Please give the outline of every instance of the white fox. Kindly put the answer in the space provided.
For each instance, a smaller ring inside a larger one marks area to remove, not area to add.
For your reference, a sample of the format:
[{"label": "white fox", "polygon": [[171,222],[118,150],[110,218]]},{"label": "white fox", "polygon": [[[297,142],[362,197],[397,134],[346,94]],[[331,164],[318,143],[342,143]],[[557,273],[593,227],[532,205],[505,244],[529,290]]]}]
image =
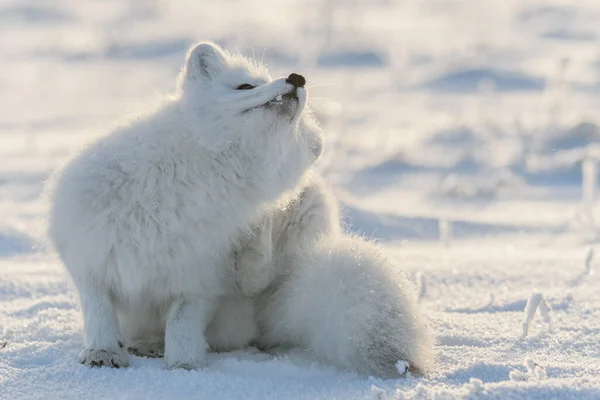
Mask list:
[{"label": "white fox", "polygon": [[156,110],[117,129],[80,152],[52,177],[46,188],[51,203],[48,234],[78,290],[84,318],[85,347],[79,360],[86,365],[122,367],[128,365],[127,355],[120,342],[122,333],[128,340],[164,332],[165,359],[169,367],[197,368],[205,365],[206,342],[205,329],[212,319],[221,297],[238,292],[231,249],[236,245],[235,238],[243,237],[264,210],[286,191],[295,188],[323,145],[320,132],[305,111],[307,95],[304,78],[296,74],[272,80],[265,68],[242,57],[229,54],[212,43],[201,43],[190,48],[178,82],[178,91]]}]

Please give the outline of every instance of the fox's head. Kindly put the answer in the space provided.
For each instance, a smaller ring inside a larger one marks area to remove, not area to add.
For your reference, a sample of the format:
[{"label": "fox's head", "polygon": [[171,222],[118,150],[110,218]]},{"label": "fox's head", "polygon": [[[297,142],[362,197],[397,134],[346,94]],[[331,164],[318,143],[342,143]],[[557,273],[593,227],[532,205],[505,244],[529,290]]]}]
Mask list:
[{"label": "fox's head", "polygon": [[202,42],[191,47],[187,54],[185,64],[179,77],[179,86],[181,97],[185,110],[186,118],[200,130],[200,139],[207,148],[216,151],[223,151],[231,146],[260,147],[265,156],[273,158],[275,153],[282,157],[290,157],[290,152],[308,152],[305,157],[300,154],[294,154],[292,158],[300,158],[312,164],[321,154],[322,141],[320,128],[306,107],[307,95],[304,76],[293,73],[286,77],[273,79],[263,65],[240,55],[234,55],[209,42]]}]

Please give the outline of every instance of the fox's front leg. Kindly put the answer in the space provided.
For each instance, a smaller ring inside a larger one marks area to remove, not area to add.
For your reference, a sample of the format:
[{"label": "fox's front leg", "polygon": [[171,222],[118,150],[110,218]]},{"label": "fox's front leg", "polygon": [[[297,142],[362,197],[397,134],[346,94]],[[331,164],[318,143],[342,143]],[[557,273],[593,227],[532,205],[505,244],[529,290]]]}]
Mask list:
[{"label": "fox's front leg", "polygon": [[80,354],[79,359],[80,363],[90,366],[102,366],[119,368],[128,366],[128,358],[119,340],[119,327],[117,318],[108,291],[98,286],[96,282],[91,282],[88,280],[78,285],[84,319],[85,342],[86,347]]},{"label": "fox's front leg", "polygon": [[252,234],[242,240],[240,246],[235,252],[236,283],[241,292],[247,296],[253,296],[258,294],[264,290],[271,282],[274,276],[275,268],[273,260],[272,235],[273,215],[269,212],[253,230]]}]

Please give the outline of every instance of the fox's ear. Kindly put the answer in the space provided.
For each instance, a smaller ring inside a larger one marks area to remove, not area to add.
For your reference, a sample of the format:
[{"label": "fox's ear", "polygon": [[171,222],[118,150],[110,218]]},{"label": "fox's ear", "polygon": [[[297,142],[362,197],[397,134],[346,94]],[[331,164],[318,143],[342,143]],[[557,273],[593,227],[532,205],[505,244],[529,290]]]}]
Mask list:
[{"label": "fox's ear", "polygon": [[185,80],[212,79],[222,71],[226,63],[223,51],[218,45],[210,42],[201,42],[191,47],[187,54],[184,68],[182,72],[182,78]]}]

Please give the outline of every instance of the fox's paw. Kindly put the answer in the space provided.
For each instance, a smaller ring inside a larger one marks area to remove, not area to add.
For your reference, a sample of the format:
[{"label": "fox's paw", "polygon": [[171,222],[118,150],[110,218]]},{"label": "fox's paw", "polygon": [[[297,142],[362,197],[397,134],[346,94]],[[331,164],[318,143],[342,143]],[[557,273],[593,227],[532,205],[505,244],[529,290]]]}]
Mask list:
[{"label": "fox's paw", "polygon": [[199,364],[193,363],[188,363],[185,362],[181,363],[177,363],[170,365],[168,365],[168,369],[175,370],[175,369],[194,370],[199,369],[206,366],[206,364],[204,363],[197,363]]},{"label": "fox's paw", "polygon": [[207,366],[207,363],[205,355],[205,350],[198,352],[193,355],[194,351],[183,351],[183,349],[175,349],[171,348],[171,351],[167,351],[165,354],[165,360],[167,364],[168,369],[180,369],[193,370],[202,368]]},{"label": "fox's paw", "polygon": [[96,366],[100,367],[104,366],[116,368],[127,367],[129,363],[127,355],[120,349],[99,349],[87,348],[82,351],[79,356],[79,363],[89,366]]},{"label": "fox's paw", "polygon": [[177,369],[194,370],[202,368],[207,366],[207,363],[204,357],[197,357],[193,358],[188,355],[184,357],[176,358],[172,354],[166,356],[165,359],[167,361],[167,365],[168,369]]},{"label": "fox's paw", "polygon": [[128,343],[127,350],[129,353],[139,357],[156,358],[160,358],[164,357],[164,342],[151,342],[137,341],[129,344]]}]

